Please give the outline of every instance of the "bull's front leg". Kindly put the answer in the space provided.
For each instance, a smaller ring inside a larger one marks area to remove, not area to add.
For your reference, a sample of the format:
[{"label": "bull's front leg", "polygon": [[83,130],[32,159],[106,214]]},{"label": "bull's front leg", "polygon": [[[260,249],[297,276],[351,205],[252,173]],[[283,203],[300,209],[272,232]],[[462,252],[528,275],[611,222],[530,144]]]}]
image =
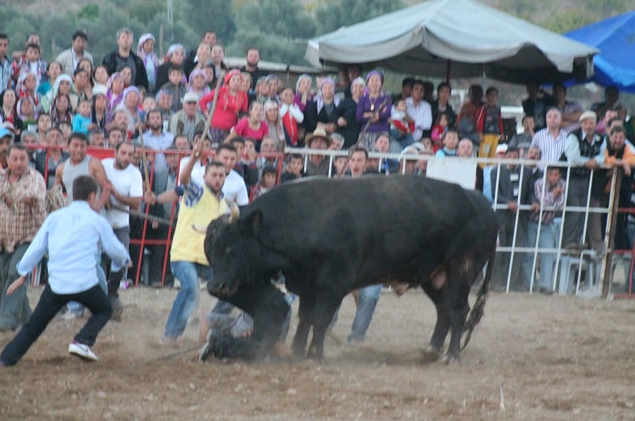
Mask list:
[{"label": "bull's front leg", "polygon": [[444,361],[448,363],[460,362],[460,344],[464,326],[467,315],[469,311],[469,306],[466,304],[463,308],[457,309],[452,309],[449,311],[450,315],[450,341],[447,352],[443,358]]},{"label": "bull's front leg", "polygon": [[320,294],[316,302],[313,320],[313,337],[307,353],[307,358],[320,359],[324,356],[323,355],[325,336],[326,332],[335,312],[340,305],[342,300],[342,297],[337,298],[329,293]]}]

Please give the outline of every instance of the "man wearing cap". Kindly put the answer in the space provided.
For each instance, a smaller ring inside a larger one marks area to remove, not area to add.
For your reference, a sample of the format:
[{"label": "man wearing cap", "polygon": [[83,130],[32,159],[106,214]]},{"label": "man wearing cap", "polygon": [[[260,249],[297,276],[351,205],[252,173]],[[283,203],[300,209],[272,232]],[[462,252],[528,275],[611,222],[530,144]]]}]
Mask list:
[{"label": "man wearing cap", "polygon": [[80,60],[87,59],[93,64],[93,56],[86,50],[87,44],[87,35],[84,31],[78,30],[73,34],[72,39],[71,48],[63,51],[58,55],[56,60],[61,64],[64,73],[72,77]]},{"label": "man wearing cap", "polygon": [[7,163],[8,151],[9,147],[13,142],[14,138],[14,134],[8,129],[4,127],[0,127],[0,169],[7,168]]},{"label": "man wearing cap", "polygon": [[[580,115],[581,128],[570,133],[567,137],[564,152],[567,162],[572,166],[568,183],[567,207],[575,206],[586,207],[589,188],[591,170],[596,169],[603,164],[606,144],[603,138],[596,131],[597,117],[594,111],[585,111]],[[583,212],[569,211],[565,213],[562,244],[567,248],[579,248],[584,241],[581,237],[584,229],[585,214]],[[587,237],[591,246],[595,250],[603,250],[601,222],[599,213],[590,213],[588,218]],[[590,207],[599,207],[603,189],[606,182],[606,177],[601,177],[597,171],[594,173]]]},{"label": "man wearing cap", "polygon": [[0,331],[14,331],[18,325],[26,322],[31,312],[27,296],[27,286],[22,286],[13,294],[7,295],[7,288],[18,276],[16,267],[46,217],[45,201],[46,189],[43,177],[36,170],[29,167],[29,151],[23,145],[11,145],[8,151],[8,170],[0,172],[0,290],[2,294],[0,301]]},{"label": "man wearing cap", "polygon": [[[330,167],[330,159],[328,155],[315,154],[310,156],[307,166],[306,172],[307,176],[316,176],[314,175],[328,176]],[[325,150],[330,147],[332,140],[327,134],[325,130],[321,127],[317,127],[313,133],[307,135],[305,141],[308,149],[314,149]]]},{"label": "man wearing cap", "polygon": [[183,98],[183,109],[177,112],[171,117],[168,131],[175,136],[184,135],[186,136],[190,144],[192,144],[195,132],[204,132],[206,125],[205,119],[202,114],[197,113],[198,107],[198,97],[196,93],[192,92],[187,92]]}]

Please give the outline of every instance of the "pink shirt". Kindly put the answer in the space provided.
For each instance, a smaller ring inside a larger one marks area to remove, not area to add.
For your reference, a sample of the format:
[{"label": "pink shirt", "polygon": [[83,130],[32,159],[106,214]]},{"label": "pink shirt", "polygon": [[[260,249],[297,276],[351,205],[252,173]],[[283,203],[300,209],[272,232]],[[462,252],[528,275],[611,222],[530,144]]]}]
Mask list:
[{"label": "pink shirt", "polygon": [[243,117],[234,127],[234,131],[240,136],[250,138],[257,141],[259,143],[264,136],[268,135],[268,125],[263,121],[261,121],[259,129],[255,130],[250,127],[248,121],[248,117]]}]

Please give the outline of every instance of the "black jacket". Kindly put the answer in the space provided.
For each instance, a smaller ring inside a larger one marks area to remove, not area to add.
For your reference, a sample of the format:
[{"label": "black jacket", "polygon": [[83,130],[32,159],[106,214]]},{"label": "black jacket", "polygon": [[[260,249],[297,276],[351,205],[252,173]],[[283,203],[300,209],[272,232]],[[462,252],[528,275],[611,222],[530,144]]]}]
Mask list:
[{"label": "black jacket", "polygon": [[[135,65],[135,80],[131,83],[138,88],[144,88],[147,92],[149,85],[146,70],[143,62],[141,58],[131,51],[130,52],[130,57],[132,57]],[[117,71],[117,61],[118,49],[115,49],[114,51],[108,54],[103,58],[102,63],[107,69],[110,75]]]}]

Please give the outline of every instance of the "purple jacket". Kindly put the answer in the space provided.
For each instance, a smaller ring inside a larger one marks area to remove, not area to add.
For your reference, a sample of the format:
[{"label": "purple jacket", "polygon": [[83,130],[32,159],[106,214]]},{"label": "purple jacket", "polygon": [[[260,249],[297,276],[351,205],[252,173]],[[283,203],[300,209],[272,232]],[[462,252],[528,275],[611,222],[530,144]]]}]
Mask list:
[{"label": "purple jacket", "polygon": [[369,119],[362,116],[366,112],[376,111],[379,107],[383,106],[379,112],[379,121],[369,124],[367,131],[372,133],[389,132],[389,126],[388,119],[390,118],[392,106],[390,96],[386,95],[382,90],[378,98],[371,100],[368,94],[364,94],[359,100],[357,104],[356,118],[363,128]]}]

